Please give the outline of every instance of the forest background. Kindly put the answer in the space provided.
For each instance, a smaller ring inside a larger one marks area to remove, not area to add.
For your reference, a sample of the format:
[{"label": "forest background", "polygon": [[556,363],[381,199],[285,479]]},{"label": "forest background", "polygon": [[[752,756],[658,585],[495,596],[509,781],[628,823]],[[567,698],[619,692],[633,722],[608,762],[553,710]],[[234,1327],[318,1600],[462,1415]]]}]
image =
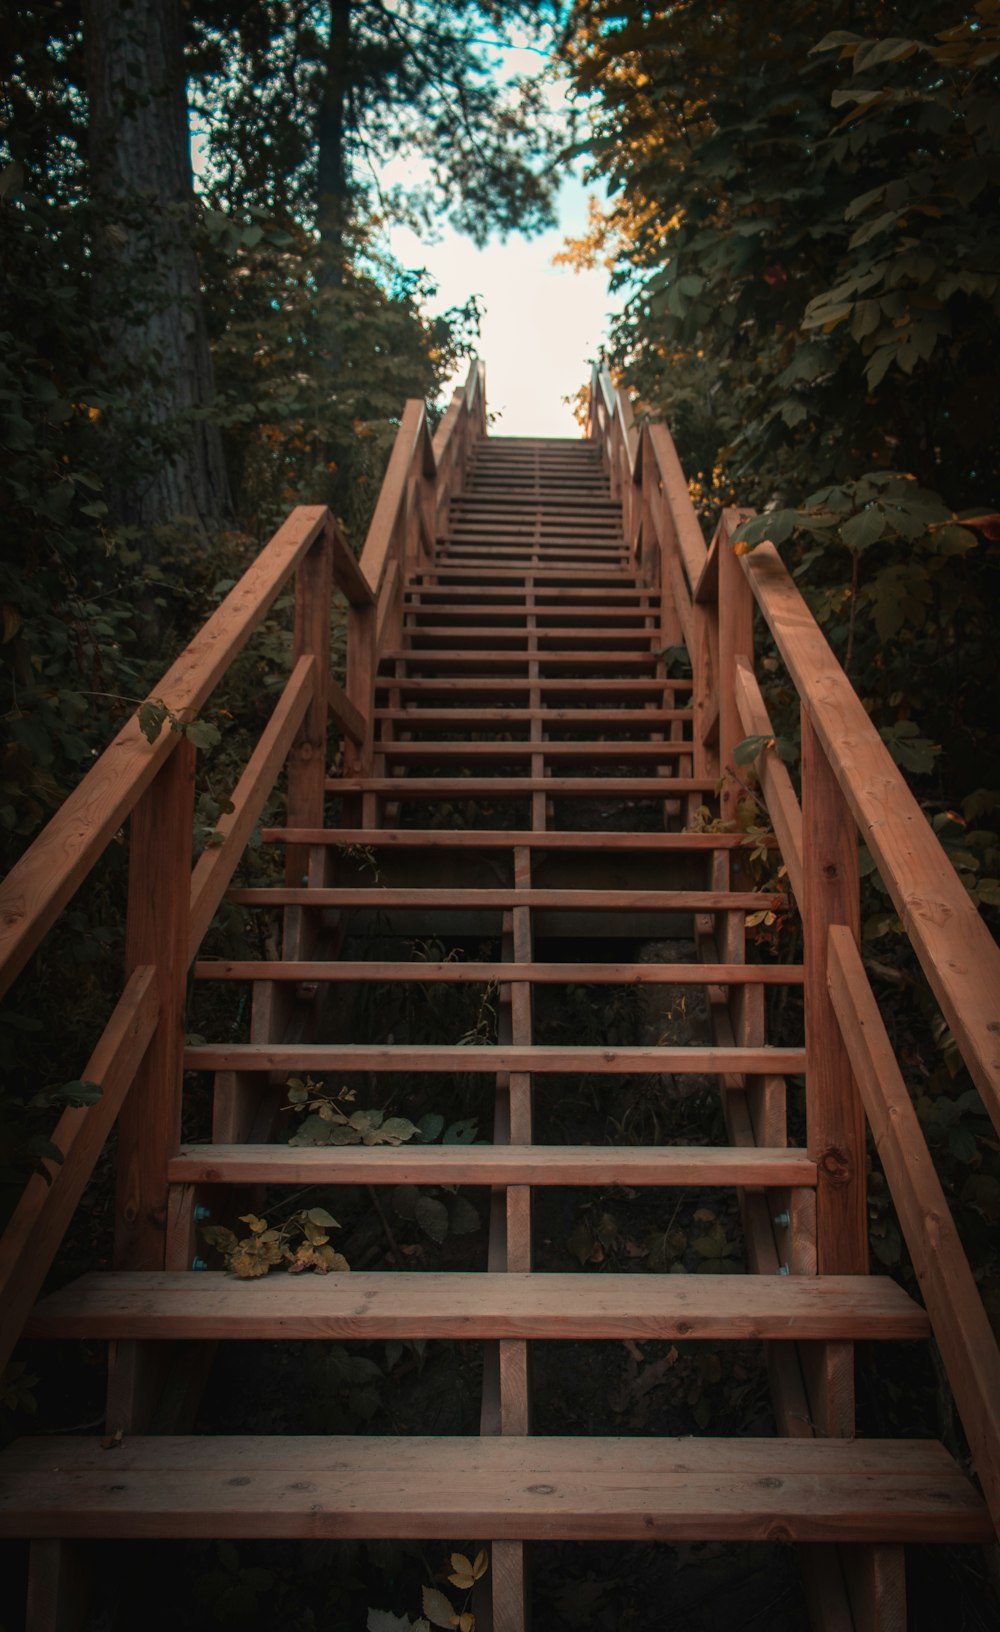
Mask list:
[{"label": "forest background", "polygon": [[[5,533],[0,579],[2,710],[0,852],[10,866],[295,502],[328,502],[360,545],[404,398],[438,394],[476,344],[476,302],[431,318],[426,281],[385,255],[386,223],[427,227],[444,216],[479,241],[548,224],[561,165],[581,157],[600,187],[588,234],[564,250],[570,265],[609,264],[622,303],[607,359],[644,409],[668,419],[706,524],[731,501],[767,512],[744,535],[776,541],[974,899],[993,920],[1000,905],[1000,777],[996,725],[1000,344],[1000,3],[808,4],[643,7],[600,0],[493,5],[441,0],[56,1],[4,8],[2,43],[0,474]],[[44,1150],[44,1128],[101,1017],[121,963],[123,857],[116,846],[0,1018],[7,1178],[14,1185]],[[865,932],[869,962],[926,1022],[898,1021],[924,1118],[996,1312],[997,1154],[947,1035],[903,949],[897,921],[870,877]],[[280,615],[221,707],[194,727],[203,751],[198,813],[205,836],[223,807],[240,740],[288,654]],[[515,85],[496,69],[504,38],[535,46],[540,75]],[[773,656],[763,657],[780,734],[793,740],[792,700]],[[192,111],[207,134],[208,162],[196,194],[189,161]],[[900,1244],[888,1209],[875,1209],[876,1249],[893,1264]],[[574,124],[552,119],[551,80],[566,83]],[[379,186],[403,158],[415,185]]]}]

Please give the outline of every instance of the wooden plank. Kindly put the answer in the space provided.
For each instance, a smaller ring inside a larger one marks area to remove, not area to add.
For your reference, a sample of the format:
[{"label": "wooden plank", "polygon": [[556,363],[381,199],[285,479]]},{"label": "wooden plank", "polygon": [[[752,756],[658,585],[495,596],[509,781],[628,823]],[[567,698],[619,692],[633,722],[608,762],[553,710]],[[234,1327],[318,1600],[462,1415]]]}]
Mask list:
[{"label": "wooden plank", "polygon": [[393,547],[397,526],[406,497],[409,476],[416,462],[422,462],[426,412],[424,403],[413,398],[406,402],[359,563],[361,574],[377,596],[380,591]]},{"label": "wooden plank", "polygon": [[390,794],[404,800],[439,798],[451,800],[476,797],[518,797],[534,792],[543,792],[555,797],[638,798],[712,792],[716,779],[707,777],[675,777],[668,779],[641,777],[519,777],[418,778],[348,777],[327,779],[327,792],[344,794],[361,793]]},{"label": "wooden plank", "polygon": [[0,1242],[0,1299],[5,1313],[0,1343],[0,1374],[3,1370],[44,1279],[156,1028],[158,1004],[155,970],[150,965],[136,966],[80,1078],[101,1088],[101,1098],[92,1105],[64,1110],[50,1139],[63,1154],[63,1162],[46,1161],[47,1178],[36,1172],[29,1178]]},{"label": "wooden plank", "polygon": [[519,1273],[509,1269],[504,1274],[432,1273],[272,1274],[258,1282],[241,1280],[220,1272],[92,1273],[41,1300],[25,1328],[29,1337],[112,1339],[379,1339],[427,1337],[453,1340],[526,1339],[754,1340],[851,1338],[873,1340],[926,1339],[931,1329],[926,1314],[890,1278],[608,1274],[587,1275],[584,1289],[580,1274]]},{"label": "wooden plank", "polygon": [[831,998],[924,1299],[996,1529],[1000,1534],[1000,1353],[917,1118],[869,984],[857,946],[844,928],[833,926],[829,935],[829,977]]},{"label": "wooden plank", "polygon": [[754,645],[753,627],[754,602],[752,593],[729,541],[730,532],[735,530],[740,518],[737,511],[725,509],[718,526],[718,675],[720,767],[723,773],[733,772],[726,780],[720,793],[720,813],[725,820],[735,820],[744,790],[736,780],[738,769],[735,764],[734,751],[742,736],[735,686],[737,665],[742,657],[752,665]]},{"label": "wooden plank", "polygon": [[366,721],[360,710],[350,700],[343,688],[332,677],[327,680],[327,705],[329,716],[336,731],[345,736],[359,746],[364,744],[366,733]]},{"label": "wooden plank", "polygon": [[815,1186],[817,1170],[804,1151],[798,1149],[710,1147],[529,1146],[515,1143],[508,1146],[290,1147],[286,1145],[220,1143],[211,1145],[182,1145],[168,1167],[171,1183],[236,1184],[463,1184],[490,1186],[522,1183],[537,1186],[707,1187],[714,1186]]},{"label": "wooden plank", "polygon": [[93,1549],[84,1548],[78,1543],[49,1539],[32,1541],[30,1548],[24,1632],[81,1632],[89,1618],[90,1600],[94,1575]]},{"label": "wooden plank", "polygon": [[379,983],[402,981],[486,984],[506,980],[529,981],[534,984],[683,985],[801,985],[804,979],[802,965],[740,964],[657,964],[465,963],[454,960],[433,962],[416,959],[405,962],[331,960],[323,961],[204,961],[196,964],[193,973],[197,979],[247,980],[285,980],[293,982],[339,983],[366,980]]},{"label": "wooden plank", "polygon": [[205,848],[195,865],[190,886],[188,961],[193,960],[245,849],[257,821],[273,789],[311,699],[316,671],[315,658],[302,656],[297,663],[231,797],[233,809],[219,818],[215,831],[218,842]]},{"label": "wooden plank", "polygon": [[419,1071],[533,1071],[552,1073],[641,1074],[739,1072],[786,1074],[801,1073],[805,1068],[805,1050],[792,1048],[628,1047],[560,1047],[544,1045],[402,1045],[302,1044],[226,1044],[194,1046],[185,1051],[185,1070],[306,1071],[310,1070]]},{"label": "wooden plank", "polygon": [[350,605],[362,607],[375,604],[375,593],[352,551],[337,521],[331,518],[332,558],[333,581]]},{"label": "wooden plank", "polygon": [[[263,843],[295,842],[311,845],[354,846],[396,850],[437,848],[508,849],[517,845],[546,850],[599,850],[703,852],[747,847],[747,840],[741,833],[685,833],[592,831],[536,831],[515,829],[321,828],[291,831],[286,828],[266,828],[261,831]],[[776,844],[778,840],[764,839],[765,844]]]},{"label": "wooden plank", "polygon": [[831,1004],[826,975],[828,937],[831,925],[845,925],[856,941],[861,931],[857,832],[807,714],[802,714],[803,855],[810,859],[804,875],[803,944],[806,1051],[806,1116],[808,1149],[818,1163],[817,1212],[817,1263],[819,1273],[866,1273],[869,1264],[865,1117],[837,1019]]},{"label": "wooden plank", "polygon": [[[803,895],[803,856],[801,808],[787,767],[773,751],[764,748],[754,762],[769,816],[779,843],[791,886],[797,900],[801,902]],[[749,661],[737,656],[734,677],[734,691],[742,729],[747,736],[761,736],[768,740],[774,739],[774,731],[758,684]]]},{"label": "wooden plank", "polygon": [[1000,1031],[997,1027],[997,992],[1000,988],[1000,951],[837,661],[773,546],[763,545],[740,559],[821,745],[908,934],[928,980],[998,1131],[1000,1127]]},{"label": "wooden plank", "polygon": [[544,761],[559,760],[610,761],[616,765],[647,760],[658,763],[680,758],[692,751],[689,743],[620,741],[608,742],[569,741],[517,742],[504,741],[488,742],[434,740],[426,742],[385,743],[383,748],[387,762],[429,761],[433,764],[452,762],[466,764],[487,761],[505,762],[538,757]]},{"label": "wooden plank", "polygon": [[157,1268],[163,1264],[167,1209],[166,1162],[180,1143],[185,1003],[188,962],[190,875],[194,797],[195,747],[183,738],[139,803],[132,815],[125,957],[129,975],[142,965],[155,965],[159,1014],[154,1045],[146,1050],[136,1072],[133,1087],[119,1114],[116,1161],[115,1264],[122,1268]]},{"label": "wooden plank", "polygon": [[785,898],[753,891],[574,889],[494,889],[467,887],[406,889],[380,885],[372,888],[267,886],[258,888],[239,888],[228,891],[229,902],[245,906],[297,905],[313,908],[336,908],[405,907],[446,910],[519,908],[618,912],[655,911],[715,912],[736,909],[748,911],[783,907]]},{"label": "wooden plank", "polygon": [[445,697],[470,694],[525,695],[536,689],[543,695],[571,697],[599,692],[602,701],[608,697],[621,696],[658,698],[679,692],[687,695],[691,689],[691,681],[660,678],[654,680],[637,677],[633,679],[541,678],[532,681],[525,677],[503,677],[485,678],[473,676],[451,679],[444,677],[415,678],[383,675],[377,681],[378,690],[391,688],[403,694],[438,695]]},{"label": "wooden plank", "polygon": [[559,725],[597,727],[629,727],[640,725],[648,729],[654,729],[666,722],[691,720],[690,709],[667,709],[655,708],[602,710],[598,709],[568,709],[517,707],[485,707],[477,709],[450,708],[440,709],[408,705],[399,707],[375,709],[375,718],[405,724],[409,727],[473,725],[478,729],[485,724],[545,721],[550,730]]},{"label": "wooden plank", "polygon": [[16,1442],[0,1457],[0,1536],[231,1538],[429,1538],[487,1534],[496,1539],[695,1541],[717,1540],[986,1542],[992,1533],[985,1507],[971,1485],[937,1442],[682,1439],[451,1438],[226,1436],[220,1439],[135,1436],[108,1453],[94,1440],[66,1437]]},{"label": "wooden plank", "polygon": [[[524,666],[529,660],[529,653],[502,649],[458,650],[444,647],[427,651],[393,647],[380,653],[385,661],[405,661],[412,668],[444,665],[451,666],[464,664],[489,665],[493,667]],[[655,667],[660,660],[653,651],[616,650],[608,652],[588,648],[568,651],[546,651],[539,653],[539,660],[548,667],[618,668],[622,669]]]},{"label": "wooden plank", "polygon": [[[129,720],[0,885],[0,995],[10,985],[170,754],[177,750],[181,738],[165,728],[151,744],[141,732],[137,713]],[[272,605],[279,592],[326,523],[328,513],[324,507],[297,507],[150,694],[183,719],[195,715]]]}]

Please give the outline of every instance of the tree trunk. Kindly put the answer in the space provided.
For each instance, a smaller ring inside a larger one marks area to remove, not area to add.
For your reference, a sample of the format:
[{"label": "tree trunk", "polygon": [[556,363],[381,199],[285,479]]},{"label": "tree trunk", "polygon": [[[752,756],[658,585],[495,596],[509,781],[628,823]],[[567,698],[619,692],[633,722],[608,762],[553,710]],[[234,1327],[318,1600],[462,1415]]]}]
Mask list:
[{"label": "tree trunk", "polygon": [[[349,188],[347,150],[351,77],[351,0],[329,0],[330,23],[325,78],[317,122],[317,222],[319,241],[318,286],[322,366],[331,378],[341,371],[342,351],[338,294],[344,279],[344,237],[349,211]],[[328,460],[334,452],[331,444],[325,449]]]},{"label": "tree trunk", "polygon": [[140,549],[146,562],[156,563],[160,552],[156,529],[182,518],[207,532],[230,518],[231,502],[219,428],[199,415],[212,403],[214,384],[197,263],[192,241],[193,194],[182,38],[181,0],[83,0],[92,195],[95,208],[93,271],[96,308],[105,321],[107,376],[119,404],[109,410],[108,500],[117,518],[138,528]]}]

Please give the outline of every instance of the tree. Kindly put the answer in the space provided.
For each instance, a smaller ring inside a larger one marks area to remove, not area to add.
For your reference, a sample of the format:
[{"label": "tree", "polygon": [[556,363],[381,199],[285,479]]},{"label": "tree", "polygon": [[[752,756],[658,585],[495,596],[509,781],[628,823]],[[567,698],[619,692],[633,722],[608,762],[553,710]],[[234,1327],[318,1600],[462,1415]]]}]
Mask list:
[{"label": "tree", "polygon": [[154,563],[160,556],[157,530],[183,517],[206,533],[230,515],[231,503],[219,429],[210,417],[215,389],[192,232],[194,210],[180,0],[83,0],[91,184],[94,215],[92,295],[106,334],[105,374],[121,400],[110,416],[106,460],[108,497],[116,517],[135,528],[144,558]]},{"label": "tree", "polygon": [[[442,214],[482,243],[491,230],[530,232],[552,221],[554,133],[549,130],[539,81],[508,83],[496,60],[513,38],[548,39],[557,8],[531,0],[501,6],[478,0],[257,0],[234,9],[229,0],[211,0],[203,6],[192,58],[199,110],[209,128],[215,198],[233,211],[251,204],[310,223],[321,235],[324,280],[336,280],[350,221],[370,206],[397,219],[403,215],[427,227]],[[385,168],[401,158],[412,168],[405,181],[385,182]]]}]

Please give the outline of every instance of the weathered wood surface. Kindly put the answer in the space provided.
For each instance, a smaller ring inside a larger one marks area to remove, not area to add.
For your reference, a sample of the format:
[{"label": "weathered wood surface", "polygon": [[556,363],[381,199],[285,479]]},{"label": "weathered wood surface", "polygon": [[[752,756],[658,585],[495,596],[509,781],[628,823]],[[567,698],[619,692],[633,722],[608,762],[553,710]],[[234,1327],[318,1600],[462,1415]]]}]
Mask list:
[{"label": "weathered wood surface", "polygon": [[1000,1535],[1000,1352],[921,1129],[853,939],[842,927],[833,927],[829,936],[829,978],[831,997],[911,1257],[995,1525]]},{"label": "weathered wood surface", "polygon": [[487,1534],[496,1539],[858,1541],[986,1542],[992,1533],[986,1508],[967,1479],[937,1442],[683,1439],[448,1438],[226,1436],[218,1439],[135,1436],[108,1453],[94,1440],[66,1437],[16,1442],[0,1458],[0,1536],[232,1538],[429,1538]]},{"label": "weathered wood surface", "polygon": [[807,1146],[817,1165],[817,1249],[819,1273],[865,1273],[869,1266],[866,1133],[863,1110],[827,987],[826,962],[830,925],[844,926],[856,942],[860,932],[859,862],[856,829],[807,715],[802,720],[803,852],[808,859],[804,874],[803,941],[807,1089],[806,1100]]},{"label": "weathered wood surface", "polygon": [[613,889],[493,889],[469,887],[403,889],[384,885],[371,888],[267,886],[229,890],[228,901],[243,906],[297,905],[313,908],[420,908],[430,910],[531,908],[537,910],[632,912],[717,912],[738,909],[747,911],[781,908],[783,897],[752,891],[636,890]]},{"label": "weathered wood surface", "polygon": [[362,961],[202,961],[194,964],[194,978],[221,980],[271,980],[331,982],[339,983],[366,980],[374,982],[402,982],[492,983],[507,979],[538,984],[635,985],[801,985],[804,977],[802,965],[766,964],[657,964],[465,963],[454,960],[435,962],[416,959],[404,962]]},{"label": "weathered wood surface", "polygon": [[[400,850],[441,848],[508,849],[521,845],[542,850],[662,851],[697,852],[746,848],[748,843],[742,834],[715,832],[688,832],[538,831],[511,829],[326,828],[301,830],[274,827],[262,829],[263,843],[289,843]],[[766,837],[760,842],[772,846],[777,842]]]},{"label": "weathered wood surface", "polygon": [[624,1147],[620,1146],[534,1146],[515,1143],[502,1146],[479,1144],[468,1146],[291,1147],[286,1145],[246,1144],[182,1145],[168,1166],[171,1182],[226,1183],[434,1184],[565,1186],[815,1186],[817,1169],[804,1151],[788,1148],[709,1146]]},{"label": "weathered wood surface", "polygon": [[436,1338],[462,1340],[513,1338],[670,1340],[891,1339],[927,1338],[930,1325],[924,1312],[889,1278],[852,1277],[698,1276],[520,1273],[508,1269],[505,1274],[419,1273],[272,1274],[260,1281],[242,1281],[219,1272],[91,1274],[42,1300],[29,1320],[28,1335],[67,1338],[330,1339]]},{"label": "weathered wood surface", "polygon": [[740,559],[821,746],[912,943],[922,967],[998,1131],[1000,1123],[1000,951],[969,896],[773,546],[763,545]]},{"label": "weathered wood surface", "polygon": [[637,1074],[740,1072],[788,1075],[805,1070],[805,1050],[788,1047],[732,1048],[658,1046],[582,1047],[539,1045],[398,1045],[332,1044],[306,1043],[298,1044],[222,1044],[193,1046],[185,1050],[185,1070],[299,1071],[457,1071],[461,1072],[524,1071],[544,1073]]}]

